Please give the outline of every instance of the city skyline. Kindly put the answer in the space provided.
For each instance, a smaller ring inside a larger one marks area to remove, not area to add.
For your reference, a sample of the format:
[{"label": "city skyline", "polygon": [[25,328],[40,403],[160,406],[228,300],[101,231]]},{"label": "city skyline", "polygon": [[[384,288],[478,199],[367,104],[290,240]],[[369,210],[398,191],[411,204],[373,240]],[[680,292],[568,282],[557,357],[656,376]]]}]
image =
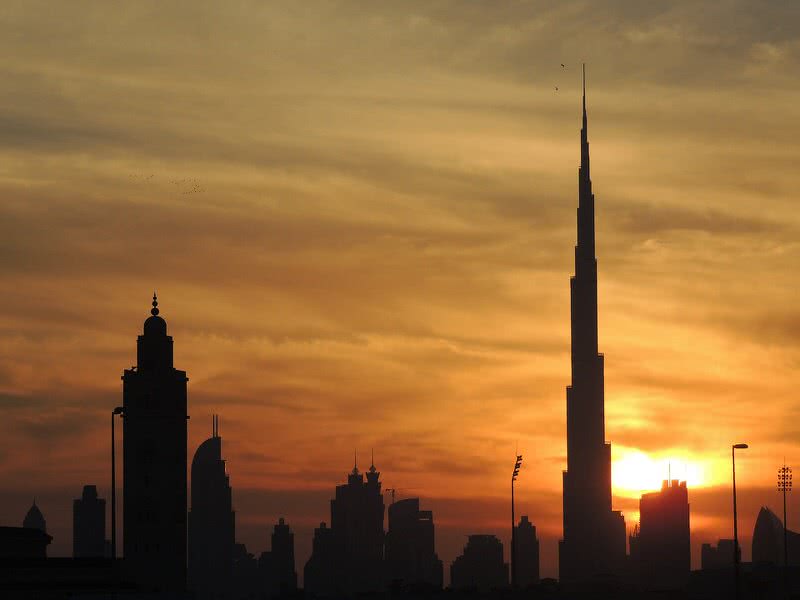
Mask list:
[{"label": "city skyline", "polygon": [[[606,356],[606,437],[612,445],[613,504],[634,524],[640,492],[657,490],[671,461],[674,475],[689,481],[693,565],[699,566],[699,544],[730,536],[729,445],[744,440],[752,447],[736,459],[744,558],[759,506],[780,507],[773,479],[782,455],[793,463],[797,349],[795,179],[790,173],[797,142],[784,125],[796,121],[796,46],[781,24],[792,21],[777,3],[742,25],[712,8],[697,22],[682,8],[611,12],[623,52],[591,28],[583,41],[552,42],[600,17],[590,9],[499,10],[483,32],[481,15],[445,4],[445,15],[419,5],[407,16],[385,8],[364,14],[344,4],[323,33],[303,11],[274,15],[265,7],[249,15],[259,31],[229,13],[215,37],[207,34],[215,13],[202,6],[176,29],[156,26],[142,45],[125,33],[151,16],[142,8],[116,20],[99,8],[84,21],[9,12],[2,26],[49,36],[63,53],[40,52],[41,39],[7,36],[3,70],[14,85],[2,101],[2,289],[4,296],[0,390],[9,434],[0,443],[0,476],[20,483],[0,503],[0,524],[16,524],[37,496],[54,539],[49,555],[69,555],[72,500],[88,482],[107,500],[107,408],[120,399],[119,370],[136,362],[131,349],[150,290],[156,287],[177,341],[176,363],[190,374],[189,456],[206,437],[211,414],[222,414],[238,524],[248,548],[263,550],[268,528],[284,515],[296,534],[297,565],[305,564],[314,527],[324,518],[332,484],[343,479],[355,446],[364,458],[372,447],[385,484],[421,501],[437,515],[437,551],[446,565],[463,550],[466,534],[497,534],[508,552],[507,467],[517,448],[527,457],[517,488],[517,513],[531,516],[541,541],[542,576],[556,576],[556,545],[561,533],[561,471],[566,465],[563,388],[569,381],[568,275],[571,271],[581,59],[591,59],[592,154],[598,202],[600,345]],[[500,35],[521,23],[531,29],[525,40]],[[323,41],[318,45],[278,33],[282,27]],[[91,25],[107,22],[121,45]],[[325,56],[325,44],[341,43],[341,55]],[[202,58],[202,74],[183,67]],[[209,43],[182,45],[181,35]],[[790,504],[790,528],[800,513]],[[243,46],[228,46],[236,31]]]}]

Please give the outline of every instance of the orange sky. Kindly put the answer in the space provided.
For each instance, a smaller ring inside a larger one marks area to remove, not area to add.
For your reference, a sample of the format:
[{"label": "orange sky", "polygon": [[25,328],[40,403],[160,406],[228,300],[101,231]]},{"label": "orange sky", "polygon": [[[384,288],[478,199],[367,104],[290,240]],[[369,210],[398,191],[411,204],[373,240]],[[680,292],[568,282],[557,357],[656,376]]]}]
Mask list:
[{"label": "orange sky", "polygon": [[[518,488],[518,509],[540,528],[544,575],[556,575],[556,547],[561,528],[561,471],[565,465],[565,387],[569,381],[569,278],[572,272],[579,151],[579,62],[588,60],[590,137],[598,232],[600,348],[605,355],[607,435],[614,448],[615,505],[635,520],[638,494],[658,481],[668,460],[689,477],[695,563],[700,543],[730,535],[729,446],[734,441],[750,442],[738,469],[745,559],[758,506],[779,507],[774,475],[784,456],[791,465],[798,454],[797,401],[800,320],[796,276],[800,260],[797,211],[800,37],[796,2],[675,2],[668,8],[627,1],[601,3],[525,2],[506,7],[462,2],[328,3],[165,3],[6,3],[0,18],[0,276],[0,407],[5,428],[0,444],[0,523],[17,524],[35,494],[55,537],[51,554],[70,553],[71,501],[88,482],[108,495],[108,413],[121,399],[120,374],[135,361],[135,343],[155,288],[175,342],[175,363],[190,375],[190,453],[210,432],[210,414],[219,411],[239,523],[238,536],[257,554],[266,548],[267,525],[284,515],[297,531],[298,571],[302,572],[315,523],[329,519],[328,500],[351,466],[355,446],[365,467],[372,447],[384,482],[434,509],[440,555],[448,567],[468,533],[491,532],[508,539],[508,483],[516,446],[526,457]],[[789,526],[800,516],[792,501]]]}]

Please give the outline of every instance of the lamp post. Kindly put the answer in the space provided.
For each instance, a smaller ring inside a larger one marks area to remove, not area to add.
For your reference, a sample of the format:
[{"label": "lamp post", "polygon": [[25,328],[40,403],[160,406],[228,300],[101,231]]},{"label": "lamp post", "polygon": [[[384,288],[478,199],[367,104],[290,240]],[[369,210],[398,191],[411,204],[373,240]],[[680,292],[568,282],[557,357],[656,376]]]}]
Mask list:
[{"label": "lamp post", "polygon": [[784,549],[784,578],[785,592],[788,599],[789,596],[788,554],[787,532],[788,526],[787,522],[786,499],[786,493],[791,492],[792,486],[792,467],[788,467],[784,464],[778,471],[778,490],[782,492],[783,496],[783,530],[784,537],[783,541]]},{"label": "lamp post", "polygon": [[124,407],[119,406],[114,408],[111,414],[111,554],[112,562],[116,561],[116,471],[115,448],[115,422],[114,417],[117,415],[124,415]]},{"label": "lamp post", "polygon": [[733,488],[733,507],[734,529],[734,587],[736,600],[740,599],[739,572],[740,554],[738,538],[737,505],[736,489],[735,466],[735,450],[740,449],[748,449],[747,443],[738,443],[733,445],[731,450],[732,456]]},{"label": "lamp post", "polygon": [[515,532],[516,528],[515,517],[514,490],[514,484],[518,476],[522,461],[522,455],[517,455],[512,475],[511,484],[511,518],[512,522],[511,541],[511,550],[510,554],[511,558],[511,580],[512,590],[516,588],[516,536]]}]

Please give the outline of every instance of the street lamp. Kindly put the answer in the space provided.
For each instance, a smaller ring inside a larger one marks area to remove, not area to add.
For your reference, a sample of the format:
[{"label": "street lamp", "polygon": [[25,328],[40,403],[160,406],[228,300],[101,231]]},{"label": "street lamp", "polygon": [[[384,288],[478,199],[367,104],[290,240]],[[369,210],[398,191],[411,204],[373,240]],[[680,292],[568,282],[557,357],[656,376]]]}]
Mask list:
[{"label": "street lamp", "polygon": [[747,449],[748,445],[745,443],[732,444],[732,460],[733,482],[733,507],[734,529],[734,574],[735,598],[738,600],[740,596],[739,585],[739,574],[740,552],[738,538],[737,507],[736,487],[735,468],[735,450],[740,449]]},{"label": "street lamp", "polygon": [[783,515],[784,537],[784,582],[786,595],[789,596],[788,573],[788,555],[787,532],[788,525],[787,522],[786,499],[786,493],[791,492],[792,486],[792,469],[784,464],[778,471],[778,490],[783,493]]},{"label": "street lamp", "polygon": [[517,455],[512,475],[511,484],[511,517],[512,521],[511,544],[511,581],[512,589],[516,589],[516,537],[515,532],[516,528],[515,517],[514,490],[514,484],[519,474],[519,472],[523,459],[522,455]]},{"label": "street lamp", "polygon": [[124,415],[124,407],[119,406],[114,408],[111,414],[111,554],[112,562],[116,560],[116,495],[115,440],[115,422],[114,417],[117,415]]}]

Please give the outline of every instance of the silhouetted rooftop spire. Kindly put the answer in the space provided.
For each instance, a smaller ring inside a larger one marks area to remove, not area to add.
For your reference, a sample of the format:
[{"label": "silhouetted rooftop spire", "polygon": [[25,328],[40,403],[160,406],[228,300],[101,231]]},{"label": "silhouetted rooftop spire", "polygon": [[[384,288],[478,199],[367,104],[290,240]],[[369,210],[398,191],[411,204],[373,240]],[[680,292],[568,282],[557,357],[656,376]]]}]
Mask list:
[{"label": "silhouetted rooftop spire", "polygon": [[585,130],[587,126],[586,103],[586,85],[585,66],[585,62],[582,65],[582,97],[583,119],[583,127]]},{"label": "silhouetted rooftop spire", "polygon": [[153,316],[157,316],[159,313],[159,309],[157,308],[158,304],[156,292],[154,291],[152,306],[151,313]]},{"label": "silhouetted rooftop spire", "polygon": [[590,179],[589,156],[588,129],[588,124],[586,104],[586,86],[585,63],[582,66],[582,119],[581,142],[581,173],[586,182]]},{"label": "silhouetted rooftop spire", "polygon": [[374,449],[371,449],[371,461],[370,472],[375,472],[376,470],[376,468],[374,464]]},{"label": "silhouetted rooftop spire", "polygon": [[354,449],[354,465],[352,473],[354,475],[358,474],[357,459],[357,449]]}]

